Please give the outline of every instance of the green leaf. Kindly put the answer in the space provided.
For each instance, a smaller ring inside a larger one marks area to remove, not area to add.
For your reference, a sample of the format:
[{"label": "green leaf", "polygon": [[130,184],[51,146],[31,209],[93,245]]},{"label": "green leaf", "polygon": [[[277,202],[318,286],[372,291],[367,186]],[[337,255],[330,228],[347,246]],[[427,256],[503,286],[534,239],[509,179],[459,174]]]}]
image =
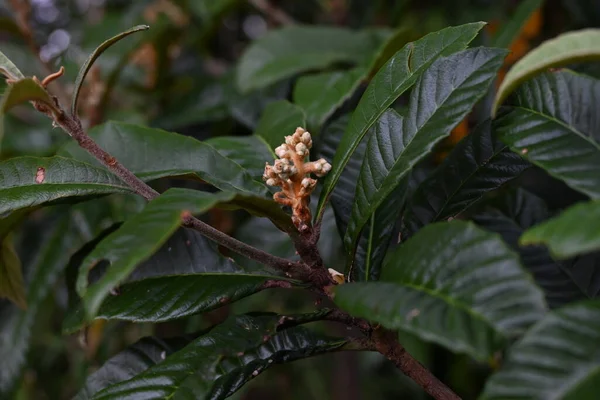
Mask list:
[{"label": "green leaf", "polygon": [[351,97],[367,74],[367,70],[363,68],[355,68],[348,71],[342,71],[326,72],[310,75],[300,77],[295,85],[293,95],[294,103],[301,107],[307,115],[308,128],[318,131],[323,124],[335,111],[345,101]]},{"label": "green leaf", "polygon": [[92,52],[81,68],[75,82],[71,107],[71,115],[77,115],[77,106],[80,90],[87,74],[94,62],[103,52],[114,44],[127,36],[136,32],[149,29],[149,26],[145,25],[138,25],[105,41]]},{"label": "green leaf", "polygon": [[509,150],[507,146],[494,137],[489,119],[481,124],[463,139],[459,143],[430,176],[418,186],[403,215],[403,223],[402,238],[406,239],[423,227],[430,223],[454,218],[478,202],[485,194],[497,189],[509,181],[520,175],[530,165],[524,159]]},{"label": "green leaf", "polygon": [[492,115],[495,115],[498,108],[511,93],[519,86],[536,75],[550,68],[556,68],[579,62],[596,60],[600,59],[600,29],[586,29],[562,34],[555,38],[544,42],[518,61],[508,72],[498,90],[492,109]]},{"label": "green leaf", "polygon": [[451,131],[471,110],[473,106],[487,91],[503,61],[506,51],[497,49],[476,48],[467,50],[436,60],[431,66],[419,79],[411,95],[406,118],[401,117],[391,109],[384,113],[378,122],[376,130],[370,137],[358,182],[352,214],[344,240],[347,252],[351,257],[354,253],[357,239],[362,229],[375,210],[410,172],[417,162],[426,156],[440,140],[449,135]]},{"label": "green leaf", "polygon": [[448,55],[464,49],[470,43],[485,24],[478,22],[455,27],[450,27],[428,35],[414,42],[409,43],[399,51],[379,70],[366,90],[353,114],[347,131],[336,153],[331,171],[328,175],[324,183],[316,213],[316,219],[320,218],[326,203],[341,174],[352,155],[368,131],[395,100],[413,85],[421,74],[439,57]]},{"label": "green leaf", "polygon": [[598,345],[600,341],[600,302],[591,301],[572,305],[550,313],[527,332],[525,336],[510,349],[506,360],[499,371],[490,378],[486,384],[480,400],[529,399],[537,400],[556,399],[568,400],[583,399],[593,399],[597,396],[600,377],[600,354]]},{"label": "green leaf", "polygon": [[[103,301],[113,288],[127,278],[137,265],[148,258],[159,249],[162,244],[175,232],[181,223],[182,213],[187,212],[194,214],[199,214],[211,208],[219,202],[230,200],[234,195],[226,192],[216,194],[184,189],[170,189],[149,203],[142,212],[129,219],[117,230],[102,240],[83,262],[77,280],[77,291],[82,298],[85,311],[88,318],[94,317]],[[106,272],[98,281],[88,286],[88,273],[100,260],[106,260],[111,263]]]},{"label": "green leaf", "polygon": [[9,110],[18,105],[28,102],[28,101],[44,103],[55,115],[60,113],[51,97],[42,86],[31,78],[24,78],[10,84],[0,100],[0,144],[4,135],[4,116]]},{"label": "green leaf", "polygon": [[[136,322],[160,322],[208,311],[236,301],[268,287],[268,281],[289,279],[267,271],[253,271],[242,269],[231,260],[222,256],[215,245],[197,231],[181,228],[163,244],[161,248],[147,260],[137,266],[124,283],[110,296],[105,299],[94,319],[121,320]],[[64,320],[63,329],[64,333],[72,333],[83,327],[86,322],[83,310],[77,303]],[[84,253],[78,255],[78,264],[71,266],[74,271],[78,269],[82,261],[96,245],[96,239],[81,249]],[[94,267],[91,275],[101,276],[104,271],[94,271],[104,265]]]},{"label": "green leaf", "polygon": [[500,234],[506,243],[515,251],[519,253],[521,261],[525,268],[531,272],[536,283],[541,287],[545,294],[547,302],[551,308],[556,308],[571,302],[586,298],[585,292],[578,285],[571,272],[575,272],[573,267],[568,268],[553,260],[545,246],[533,246],[525,247],[519,246],[519,238],[526,229],[547,219],[549,215],[546,205],[540,198],[522,189],[519,189],[504,196],[482,212],[473,217],[475,222],[486,229]]},{"label": "green leaf", "polygon": [[224,136],[216,137],[206,140],[205,143],[211,145],[223,156],[235,162],[245,169],[255,180],[262,181],[262,177],[265,169],[265,162],[271,162],[275,156],[269,146],[262,137],[253,135],[249,136]]},{"label": "green leaf", "polygon": [[499,117],[494,123],[494,129],[503,141],[509,145],[511,149],[557,178],[562,180],[572,188],[593,198],[600,198],[600,137],[598,133],[599,125],[595,116],[595,110],[600,106],[596,100],[600,94],[600,81],[566,71],[562,72],[543,74],[521,86],[511,101],[508,113]]},{"label": "green leaf", "polygon": [[[378,280],[381,265],[394,231],[396,221],[403,207],[405,196],[405,187],[401,184],[378,208],[361,234],[352,265],[352,269],[345,271],[349,279],[353,281]],[[363,141],[353,154],[332,193],[330,203],[335,215],[336,222],[340,236],[345,232],[350,218],[358,179],[367,143]],[[347,114],[328,126],[323,135],[323,140],[321,144],[321,156],[331,162],[348,121]],[[342,270],[344,266],[340,265]]]},{"label": "green leaf", "polygon": [[354,316],[366,318],[392,329],[399,329],[416,335],[423,340],[437,343],[455,352],[466,353],[479,360],[486,360],[505,345],[510,338],[520,334],[530,325],[542,318],[546,308],[542,293],[521,266],[517,255],[507,247],[498,235],[486,232],[471,223],[459,221],[428,225],[386,257],[381,282],[355,283],[346,284],[336,287],[334,301],[342,308]]},{"label": "green leaf", "polygon": [[511,45],[518,37],[533,12],[542,6],[544,0],[525,0],[519,4],[513,15],[511,17],[509,21],[501,25],[501,28],[494,38],[492,42],[493,47],[505,48],[509,48]]},{"label": "green leaf", "polygon": [[283,316],[268,314],[254,316],[248,315],[231,317],[225,322],[200,336],[185,347],[133,378],[108,387],[92,396],[93,400],[155,398],[169,398],[181,396],[194,398],[223,399],[234,392],[245,383],[272,365],[335,350],[345,344],[345,340],[328,338],[316,335],[301,327],[277,332],[278,325]]},{"label": "green leaf", "polygon": [[345,339],[331,338],[317,334],[303,327],[296,327],[278,333],[260,347],[247,351],[239,358],[235,357],[222,361],[221,366],[224,370],[223,375],[217,379],[206,398],[213,400],[219,400],[227,398],[237,391],[246,383],[270,367],[274,364],[281,364],[337,350],[347,343]]},{"label": "green leaf", "polygon": [[47,158],[37,157],[19,157],[0,162],[0,196],[3,200],[0,204],[0,215],[17,210],[64,199],[71,197],[78,197],[116,193],[130,192],[130,188],[118,178],[107,171],[76,160],[56,156]]},{"label": "green leaf", "polygon": [[15,250],[11,234],[4,237],[0,236],[0,298],[7,298],[21,308],[26,310],[27,306],[25,288],[23,279],[21,262]]},{"label": "green leaf", "polygon": [[21,80],[26,78],[23,74],[16,66],[5,54],[0,51],[0,74],[3,74],[7,78],[13,80]]},{"label": "green leaf", "polygon": [[284,137],[288,135],[292,135],[295,131],[297,127],[306,127],[306,122],[305,115],[301,108],[285,100],[270,103],[266,108],[265,108],[254,133],[256,135],[263,138],[270,147],[270,149],[274,149],[284,143]]},{"label": "green leaf", "polygon": [[92,398],[94,394],[109,386],[132,378],[153,366],[160,363],[167,357],[189,344],[193,337],[187,337],[161,338],[155,337],[145,337],[133,344],[104,363],[104,365],[92,374],[88,376],[84,385],[73,400],[88,400]]},{"label": "green leaf", "polygon": [[79,239],[69,215],[63,215],[57,219],[49,220],[46,225],[49,229],[42,233],[40,244],[36,246],[35,255],[26,266],[27,276],[27,310],[21,310],[7,303],[5,308],[1,309],[2,321],[0,325],[0,356],[3,361],[3,366],[0,370],[0,397],[3,398],[4,393],[9,392],[21,373],[21,369],[25,363],[32,327],[36,319],[38,312],[61,272],[67,263],[70,255],[76,247]]},{"label": "green leaf", "polygon": [[321,26],[290,26],[268,32],[265,36],[251,43],[240,59],[237,69],[236,81],[239,88],[244,92],[264,87],[283,79],[292,77],[297,74],[308,71],[322,69],[337,63],[365,64],[369,62],[375,49],[379,48],[380,43],[388,36],[389,32],[380,30],[376,31],[371,30],[355,31],[341,28]]},{"label": "green leaf", "polygon": [[[247,172],[241,166],[218,153],[212,146],[189,137],[161,130],[130,124],[115,122],[109,122],[98,126],[90,131],[90,136],[104,149],[140,178],[147,181],[165,177],[192,174],[222,190],[249,195],[266,196],[268,192],[265,185],[252,179]],[[76,158],[98,165],[97,161],[75,143],[70,143],[61,150],[60,154],[70,155]]]},{"label": "green leaf", "polygon": [[563,259],[582,254],[591,252],[600,249],[600,232],[597,228],[596,222],[600,220],[600,200],[596,200],[590,202],[580,203],[570,207],[558,216],[552,219],[535,226],[525,232],[520,240],[521,245],[542,244],[548,246],[552,255],[559,259]]}]

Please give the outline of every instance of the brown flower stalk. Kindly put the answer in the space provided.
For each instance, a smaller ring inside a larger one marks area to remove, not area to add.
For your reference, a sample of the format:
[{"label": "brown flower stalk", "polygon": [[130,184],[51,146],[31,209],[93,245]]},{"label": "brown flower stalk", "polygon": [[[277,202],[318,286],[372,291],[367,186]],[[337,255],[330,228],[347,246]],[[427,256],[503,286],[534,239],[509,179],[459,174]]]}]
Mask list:
[{"label": "brown flower stalk", "polygon": [[267,185],[280,187],[281,191],[274,194],[273,198],[278,203],[292,208],[292,221],[300,232],[305,232],[310,228],[311,214],[309,207],[310,195],[316,186],[317,180],[310,177],[311,173],[318,177],[323,177],[331,170],[331,166],[324,158],[311,162],[305,161],[309,155],[312,144],[311,134],[299,126],[293,135],[285,137],[285,143],[275,149],[275,153],[279,157],[272,166],[266,163],[263,178]]}]

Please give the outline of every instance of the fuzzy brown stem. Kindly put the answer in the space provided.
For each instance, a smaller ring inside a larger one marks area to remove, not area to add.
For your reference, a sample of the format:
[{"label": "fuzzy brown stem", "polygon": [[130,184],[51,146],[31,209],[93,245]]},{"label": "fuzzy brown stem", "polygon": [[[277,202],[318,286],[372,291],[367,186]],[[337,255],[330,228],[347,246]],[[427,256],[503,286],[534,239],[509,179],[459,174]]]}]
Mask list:
[{"label": "fuzzy brown stem", "polygon": [[[125,167],[117,160],[97,145],[93,139],[87,135],[78,119],[63,113],[54,117],[57,124],[79,143],[78,144],[124,181],[137,193],[149,201],[156,198],[159,194]],[[244,243],[191,216],[186,216],[183,220],[184,226],[189,227],[198,231],[208,238],[237,253],[260,263],[294,275],[301,279],[308,279],[310,271],[303,265],[289,260],[274,256]]]},{"label": "fuzzy brown stem", "polygon": [[387,359],[391,361],[407,376],[420,386],[431,396],[437,400],[461,400],[459,396],[437,378],[425,367],[411,355],[406,350],[397,340],[397,333],[380,327],[374,330],[372,337],[374,349],[384,355]]}]

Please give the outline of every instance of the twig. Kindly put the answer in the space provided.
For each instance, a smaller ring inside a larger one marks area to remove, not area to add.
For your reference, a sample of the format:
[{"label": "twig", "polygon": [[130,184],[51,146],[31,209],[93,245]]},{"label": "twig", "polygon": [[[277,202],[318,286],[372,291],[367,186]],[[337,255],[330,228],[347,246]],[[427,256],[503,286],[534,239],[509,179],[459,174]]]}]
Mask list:
[{"label": "twig", "polygon": [[249,3],[259,10],[268,17],[275,22],[280,25],[291,25],[296,23],[295,20],[282,10],[279,8],[272,5],[269,0],[249,0]]},{"label": "twig", "polygon": [[[16,22],[21,34],[25,40],[26,44],[38,59],[44,71],[42,71],[46,76],[50,75],[54,72],[52,66],[41,58],[40,48],[33,36],[33,32],[29,24],[31,11],[31,5],[29,0],[10,0],[9,2],[16,16]],[[69,103],[70,98],[66,90],[60,83],[56,82],[54,89],[57,95],[62,102]]]},{"label": "twig", "polygon": [[430,395],[437,400],[461,400],[459,396],[437,378],[425,367],[411,355],[406,350],[397,340],[397,332],[391,331],[380,327],[374,330],[372,337],[373,349],[383,354],[386,358],[394,363],[402,372],[425,390]]},{"label": "twig", "polygon": [[[95,142],[84,130],[78,118],[62,112],[62,115],[54,115],[53,120],[66,132],[78,142],[78,144],[124,181],[137,193],[149,201],[159,196],[157,192],[136,176],[108,153],[98,146]],[[297,275],[300,279],[308,279],[311,272],[305,265],[272,255],[242,242],[191,216],[184,216],[183,225],[198,231],[208,238],[239,254],[258,262],[288,273]]]}]

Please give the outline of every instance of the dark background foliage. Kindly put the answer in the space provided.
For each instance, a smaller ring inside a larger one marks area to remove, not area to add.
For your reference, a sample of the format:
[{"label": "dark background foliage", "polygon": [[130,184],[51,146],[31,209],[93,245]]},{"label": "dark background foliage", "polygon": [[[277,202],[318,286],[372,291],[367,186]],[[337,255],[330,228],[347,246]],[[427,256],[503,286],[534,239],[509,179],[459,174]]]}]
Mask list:
[{"label": "dark background foliage", "polygon": [[[26,74],[47,75],[36,54],[54,69],[64,64],[68,79],[63,82],[72,82],[87,55],[105,39],[141,22],[152,26],[149,32],[114,45],[92,68],[82,96],[81,113],[90,125],[113,120],[143,124],[218,142],[220,136],[249,136],[259,127],[259,120],[269,103],[294,97],[293,88],[299,77],[287,78],[257,90],[241,93],[234,83],[234,69],[248,43],[263,36],[270,29],[294,23],[344,26],[359,29],[370,27],[406,28],[402,33],[413,39],[451,25],[481,20],[490,22],[478,39],[482,45],[490,45],[495,32],[507,22],[520,1],[461,0],[307,0],[303,1],[181,0],[71,0],[32,0],[31,26],[36,49],[21,36],[7,0],[0,1],[0,47]],[[61,327],[69,301],[69,267],[64,275],[59,273],[69,259],[67,249],[78,248],[140,208],[140,200],[127,195],[95,200],[96,206],[73,207],[68,220],[57,218],[56,207],[34,213],[18,231],[16,245],[28,286],[33,284],[31,276],[53,284],[28,306],[38,308],[34,316],[24,318],[9,301],[0,299],[0,369],[10,369],[26,358],[24,369],[14,391],[14,399],[70,399],[85,382],[85,378],[121,350],[145,336],[172,337],[194,332],[226,319],[230,314],[255,310],[309,312],[315,300],[310,293],[272,290],[254,295],[235,304],[173,322],[155,324],[96,321],[83,332],[63,337]],[[301,360],[266,372],[234,396],[238,399],[424,399],[428,397],[379,354],[346,352]],[[525,199],[523,192],[507,188],[472,212],[477,223],[502,234],[509,244],[515,243],[519,234],[534,223],[525,220],[520,228],[507,223],[505,216],[519,216],[519,207],[533,207],[542,219],[584,197],[536,168],[529,168],[515,184],[537,196]],[[549,0],[527,21],[511,48],[506,67],[542,41],[570,29],[600,26],[600,3],[593,0]],[[477,363],[465,355],[457,355],[404,334],[401,342],[438,377],[465,399],[476,398],[495,363]],[[50,125],[45,118],[24,107],[7,116],[0,160],[22,155],[53,155],[68,141],[68,137]],[[284,235],[265,222],[243,213],[214,209],[205,217],[214,227],[282,257],[294,257],[294,249]],[[330,160],[336,145],[336,121],[356,105],[365,86],[363,82],[334,115],[317,116],[322,120],[308,120],[316,127],[323,121],[321,154]],[[341,243],[334,231],[345,223],[327,213],[321,247],[328,266],[344,270]],[[429,171],[443,160],[450,148],[485,119],[475,111],[439,146],[433,157],[420,164],[419,171]],[[154,184],[162,191],[170,187],[207,188],[197,181],[164,179]],[[534,249],[520,255],[541,264],[553,262],[547,253]],[[21,324],[18,337],[8,337],[7,326]],[[576,68],[598,78],[600,71],[588,65]],[[401,97],[393,107],[401,111],[406,107],[408,95]],[[321,324],[318,329],[334,333],[339,327]],[[593,255],[572,262],[594,264]],[[44,274],[34,273],[44,259]],[[332,202],[344,202],[344,196],[334,196]],[[299,44],[289,43],[290,48],[302,48]],[[589,287],[595,296],[598,287]],[[559,305],[562,299],[549,299]],[[8,349],[5,343],[18,343]]]}]

